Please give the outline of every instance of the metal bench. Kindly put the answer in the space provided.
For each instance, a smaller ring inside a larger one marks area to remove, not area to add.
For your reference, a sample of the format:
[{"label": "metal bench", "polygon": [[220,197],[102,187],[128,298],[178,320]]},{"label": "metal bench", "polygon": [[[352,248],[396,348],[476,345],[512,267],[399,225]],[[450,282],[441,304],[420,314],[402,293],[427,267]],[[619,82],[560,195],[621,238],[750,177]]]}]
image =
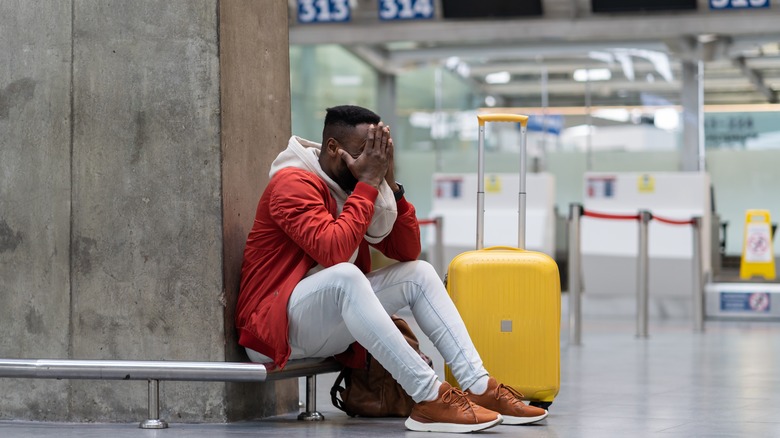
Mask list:
[{"label": "metal bench", "polygon": [[333,358],[325,359],[306,359],[291,361],[281,370],[271,364],[215,362],[163,361],[104,360],[15,359],[0,359],[0,378],[78,379],[115,380],[148,380],[148,418],[142,421],[139,427],[146,429],[162,429],[168,427],[168,423],[159,418],[159,381],[210,381],[259,382],[301,377],[306,377],[306,401],[305,410],[298,416],[298,420],[317,421],[325,419],[316,409],[316,375],[340,370],[342,366]]}]

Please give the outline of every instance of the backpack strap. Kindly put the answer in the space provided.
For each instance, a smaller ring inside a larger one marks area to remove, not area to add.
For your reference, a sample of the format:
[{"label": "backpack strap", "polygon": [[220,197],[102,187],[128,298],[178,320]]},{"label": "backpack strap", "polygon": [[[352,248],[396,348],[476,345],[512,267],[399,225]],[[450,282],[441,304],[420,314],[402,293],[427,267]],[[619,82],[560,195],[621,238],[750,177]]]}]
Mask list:
[{"label": "backpack strap", "polygon": [[[352,416],[346,409],[345,403],[343,400],[343,394],[350,382],[351,369],[347,367],[344,367],[337,377],[330,391],[332,405],[345,412],[349,415]],[[342,381],[345,384],[342,386]]]}]

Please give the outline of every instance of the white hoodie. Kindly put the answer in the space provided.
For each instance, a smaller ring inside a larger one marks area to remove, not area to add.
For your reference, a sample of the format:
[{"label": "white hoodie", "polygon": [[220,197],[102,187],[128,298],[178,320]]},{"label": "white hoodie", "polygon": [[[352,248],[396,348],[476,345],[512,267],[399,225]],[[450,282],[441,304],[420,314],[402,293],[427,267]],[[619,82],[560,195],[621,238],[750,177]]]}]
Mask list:
[{"label": "white hoodie", "polygon": [[[348,196],[346,192],[321,169],[319,162],[319,157],[322,145],[293,135],[289,140],[287,149],[280,153],[271,165],[270,177],[283,168],[293,167],[310,171],[318,175],[328,186],[332,195],[337,202],[339,215]],[[394,195],[387,182],[383,180],[379,188],[379,192],[375,201],[374,214],[370,225],[364,238],[371,243],[377,243],[384,239],[391,231],[397,215],[397,207]]]}]

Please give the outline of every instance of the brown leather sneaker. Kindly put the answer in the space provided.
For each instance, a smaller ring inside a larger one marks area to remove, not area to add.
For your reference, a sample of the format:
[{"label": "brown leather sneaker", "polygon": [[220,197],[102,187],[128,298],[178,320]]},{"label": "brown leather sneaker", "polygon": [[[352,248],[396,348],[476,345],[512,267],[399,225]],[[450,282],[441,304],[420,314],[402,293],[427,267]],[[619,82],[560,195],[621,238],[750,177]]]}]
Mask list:
[{"label": "brown leather sneaker", "polygon": [[439,397],[433,401],[416,403],[404,425],[411,431],[436,432],[467,433],[483,430],[501,424],[502,416],[497,413],[472,403],[460,389],[454,388],[447,382],[443,382],[439,390]]},{"label": "brown leather sneaker", "polygon": [[511,425],[526,424],[534,423],[543,419],[548,415],[548,411],[544,409],[527,405],[522,401],[523,395],[513,388],[499,383],[491,376],[488,381],[488,388],[484,394],[478,395],[474,394],[469,391],[465,393],[469,400],[481,406],[496,412],[500,413],[503,419],[503,424]]}]

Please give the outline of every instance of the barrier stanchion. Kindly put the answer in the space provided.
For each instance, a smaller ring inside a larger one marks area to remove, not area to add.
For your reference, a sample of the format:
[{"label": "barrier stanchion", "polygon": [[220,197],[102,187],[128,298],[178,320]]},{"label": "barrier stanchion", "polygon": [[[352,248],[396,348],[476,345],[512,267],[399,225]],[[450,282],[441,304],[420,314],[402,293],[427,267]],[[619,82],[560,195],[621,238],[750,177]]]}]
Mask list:
[{"label": "barrier stanchion", "polygon": [[581,204],[571,203],[569,213],[568,261],[569,309],[570,341],[570,345],[581,345],[581,293],[582,287],[581,278],[580,219],[583,213],[583,209]]},{"label": "barrier stanchion", "polygon": [[704,329],[704,298],[703,291],[704,283],[702,279],[703,265],[703,256],[701,250],[702,234],[701,230],[702,222],[702,218],[697,216],[691,219],[683,220],[670,219],[655,215],[654,214],[653,219],[667,224],[676,225],[691,225],[692,229],[692,293],[692,315],[694,332],[702,332]]},{"label": "barrier stanchion", "polygon": [[418,219],[418,223],[420,226],[427,225],[434,225],[435,229],[435,239],[433,251],[436,262],[434,266],[443,280],[446,274],[447,266],[444,257],[443,228],[443,224],[444,220],[443,216],[437,216],[431,219]]},{"label": "barrier stanchion", "polygon": [[436,228],[435,243],[435,247],[437,263],[440,275],[442,279],[446,276],[447,266],[445,258],[444,250],[443,235],[444,220],[443,216],[438,216],[434,218]]},{"label": "barrier stanchion", "polygon": [[[650,213],[644,210],[639,212],[639,214],[617,214],[603,213],[582,209],[582,215],[589,217],[601,219],[626,220],[639,220],[639,243],[638,270],[642,271],[644,265],[645,272],[638,272],[637,309],[637,335],[641,337],[647,337],[647,270],[647,222],[651,217]],[[639,305],[642,301],[642,295],[645,303],[643,308]],[[642,236],[644,236],[644,247],[642,243]],[[644,330],[639,329],[644,325]],[[644,261],[642,256],[644,250]],[[639,333],[645,333],[643,336]],[[644,227],[642,224],[644,220]],[[644,288],[641,285],[644,284]]]},{"label": "barrier stanchion", "polygon": [[644,210],[640,210],[639,215],[639,241],[637,263],[637,338],[648,338],[648,313],[649,291],[649,277],[648,273],[649,263],[648,240],[648,224],[652,217],[649,211]]},{"label": "barrier stanchion", "polygon": [[[693,229],[693,279],[692,290],[694,331],[700,332],[704,330],[704,297],[703,262],[701,250],[701,217],[683,220],[671,219],[658,216],[646,210],[640,210],[638,214],[613,214],[596,212],[582,208],[581,215],[595,218],[621,220],[639,220],[639,229],[637,263],[637,338],[648,338],[649,271],[648,232],[649,221],[654,220],[673,225],[691,225]],[[572,246],[571,233],[569,242],[570,284],[574,277],[572,273],[572,260],[576,263],[578,270],[581,265],[581,257],[579,243],[579,230],[578,228],[576,246]],[[571,252],[574,248],[578,252],[573,260]],[[574,223],[572,210],[570,210],[570,220]],[[580,312],[579,302],[575,311]],[[570,222],[570,234],[573,227]],[[574,203],[570,208],[574,208]]]},{"label": "barrier stanchion", "polygon": [[694,332],[704,332],[704,294],[702,276],[701,226],[702,221],[701,217],[694,217],[692,221],[693,241],[693,261],[692,294],[692,306],[693,328]]}]

